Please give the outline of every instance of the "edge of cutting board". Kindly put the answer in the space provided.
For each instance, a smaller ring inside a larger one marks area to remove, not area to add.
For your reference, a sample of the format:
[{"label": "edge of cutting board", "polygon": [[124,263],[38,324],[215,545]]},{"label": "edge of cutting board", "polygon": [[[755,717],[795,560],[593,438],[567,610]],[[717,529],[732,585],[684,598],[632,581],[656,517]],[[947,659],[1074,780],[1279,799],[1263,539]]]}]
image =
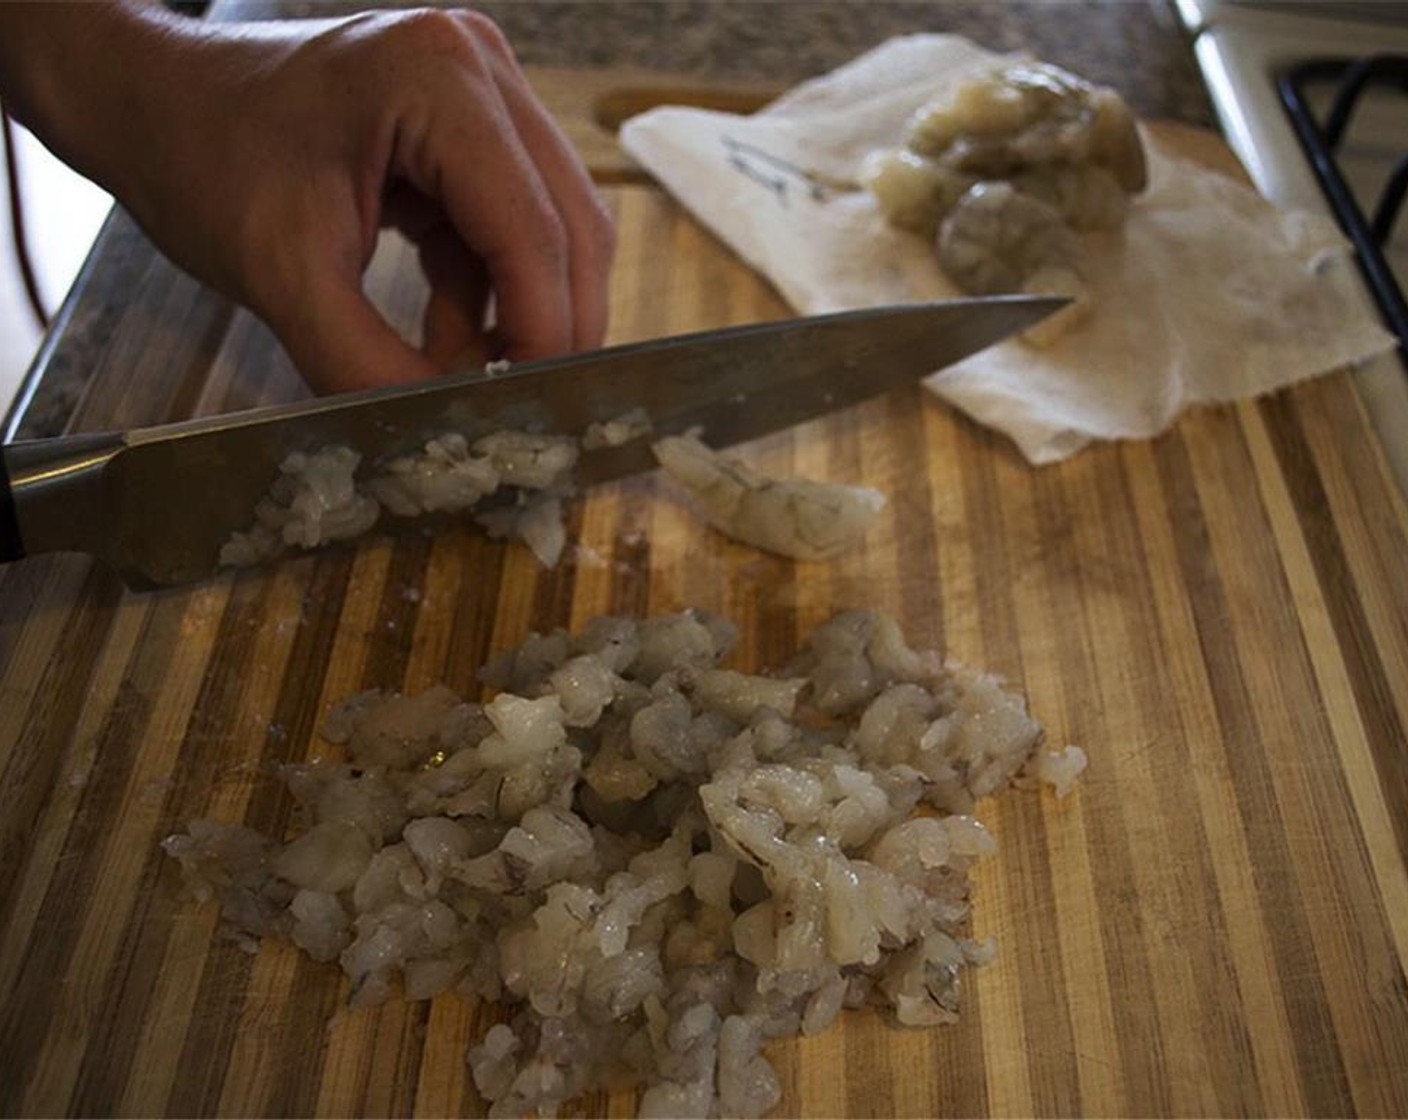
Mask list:
[{"label": "edge of cutting board", "polygon": [[594,180],[602,184],[651,184],[654,180],[617,143],[616,132],[626,119],[660,105],[676,105],[746,114],[763,107],[783,91],[774,83],[708,80],[641,69],[610,68],[597,69],[526,67],[525,72],[538,96],[578,150]]}]

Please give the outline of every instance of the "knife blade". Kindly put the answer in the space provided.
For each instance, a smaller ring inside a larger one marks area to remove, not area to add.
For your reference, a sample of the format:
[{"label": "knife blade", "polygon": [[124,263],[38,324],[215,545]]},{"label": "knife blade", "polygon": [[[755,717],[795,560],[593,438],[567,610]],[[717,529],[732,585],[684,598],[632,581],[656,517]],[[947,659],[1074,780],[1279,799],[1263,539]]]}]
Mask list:
[{"label": "knife blade", "polygon": [[[641,407],[650,418],[654,437],[699,429],[715,448],[740,443],[906,385],[1038,322],[1065,304],[1060,298],[1001,296],[859,310],[701,332],[520,364],[495,377],[476,371],[407,386],[370,390],[129,431],[16,442],[0,449],[0,562],[55,550],[93,553],[136,590],[201,580],[215,571],[220,548],[233,531],[245,528],[288,454],[338,444],[360,452],[364,465],[422,447],[431,436],[457,430],[471,440],[498,430],[513,429],[580,435],[590,425]],[[583,484],[598,483],[655,467],[648,440],[584,452],[576,475]]]}]

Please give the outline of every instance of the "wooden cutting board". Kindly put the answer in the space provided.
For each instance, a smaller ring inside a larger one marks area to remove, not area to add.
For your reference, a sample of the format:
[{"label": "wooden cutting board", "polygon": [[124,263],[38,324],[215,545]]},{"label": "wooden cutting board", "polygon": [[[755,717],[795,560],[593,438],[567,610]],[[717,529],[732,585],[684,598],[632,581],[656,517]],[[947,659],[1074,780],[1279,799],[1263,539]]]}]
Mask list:
[{"label": "wooden cutting board", "polygon": [[[136,596],[83,557],[43,558],[0,570],[0,1113],[440,1116],[481,1111],[463,1056],[497,1014],[457,997],[350,1011],[338,971],[271,944],[252,957],[216,937],[216,914],[184,899],[157,842],[202,815],[279,833],[291,808],[272,771],[319,749],[315,729],[330,700],[369,687],[418,690],[440,680],[468,692],[485,657],[536,629],[578,625],[599,612],[719,611],[742,626],[741,667],[777,665],[833,610],[859,605],[895,611],[913,642],[1001,672],[1022,688],[1054,744],[1080,743],[1091,757],[1087,778],[1067,801],[1014,791],[981,806],[1002,850],[975,875],[976,934],[998,938],[998,959],[972,976],[959,1025],[927,1031],[895,1029],[874,1012],[852,1013],[824,1036],[774,1045],[785,1115],[1242,1114],[1391,1115],[1408,1113],[1408,577],[1408,526],[1349,378],[1337,374],[1258,402],[1194,412],[1156,441],[1093,448],[1060,465],[1033,470],[1004,442],[915,389],[750,446],[760,468],[876,485],[892,497],[883,521],[859,549],[829,565],[798,565],[731,543],[699,524],[653,476],[595,489],[571,511],[574,551],[558,569],[466,530],[361,544],[179,591]],[[265,331],[154,257],[135,283],[72,429],[132,426],[293,397],[302,390]],[[621,229],[612,300],[616,341],[784,315],[774,293],[660,192],[625,182],[607,189]],[[394,317],[411,323],[421,294],[403,251],[393,245],[374,262],[373,287]],[[587,1114],[629,1114],[631,1097],[582,1101]]]}]

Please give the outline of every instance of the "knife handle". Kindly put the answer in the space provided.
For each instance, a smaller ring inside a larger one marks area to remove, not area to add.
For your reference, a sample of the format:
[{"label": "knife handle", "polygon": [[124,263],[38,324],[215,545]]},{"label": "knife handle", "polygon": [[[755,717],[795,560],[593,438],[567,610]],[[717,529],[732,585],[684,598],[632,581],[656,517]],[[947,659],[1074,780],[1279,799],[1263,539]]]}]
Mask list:
[{"label": "knife handle", "polygon": [[23,558],[26,554],[21,537],[5,447],[0,447],[0,562],[8,562]]}]

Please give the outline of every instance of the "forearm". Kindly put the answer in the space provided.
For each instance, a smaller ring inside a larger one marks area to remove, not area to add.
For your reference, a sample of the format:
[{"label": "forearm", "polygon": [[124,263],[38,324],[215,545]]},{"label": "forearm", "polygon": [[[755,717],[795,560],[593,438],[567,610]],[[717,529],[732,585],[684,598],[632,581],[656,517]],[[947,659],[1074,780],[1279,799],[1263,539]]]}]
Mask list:
[{"label": "forearm", "polygon": [[146,83],[165,73],[178,18],[157,7],[127,0],[117,3],[0,3],[0,93],[12,114],[30,128],[64,160],[116,192],[128,188],[122,151],[142,143],[142,131],[151,126]]},{"label": "forearm", "polygon": [[151,203],[153,175],[164,177],[165,169],[151,167],[153,159],[182,157],[183,138],[225,127],[221,112],[238,112],[239,105],[224,104],[209,94],[230,71],[255,71],[274,62],[282,52],[263,49],[256,41],[275,32],[257,25],[210,27],[167,10],[154,0],[42,3],[0,1],[0,94],[14,116],[38,135],[63,160],[113,193],[141,218]]},{"label": "forearm", "polygon": [[[284,27],[274,24],[206,24],[171,12],[152,0],[109,0],[102,2],[14,3],[0,0],[0,92],[16,116],[64,161],[114,194],[158,245],[185,267],[209,233],[180,214],[199,210],[194,193],[223,198],[222,185],[231,179],[230,163],[252,146],[245,125],[254,118],[247,94],[295,48]],[[207,271],[201,278],[232,295],[236,291],[225,272]]]}]

